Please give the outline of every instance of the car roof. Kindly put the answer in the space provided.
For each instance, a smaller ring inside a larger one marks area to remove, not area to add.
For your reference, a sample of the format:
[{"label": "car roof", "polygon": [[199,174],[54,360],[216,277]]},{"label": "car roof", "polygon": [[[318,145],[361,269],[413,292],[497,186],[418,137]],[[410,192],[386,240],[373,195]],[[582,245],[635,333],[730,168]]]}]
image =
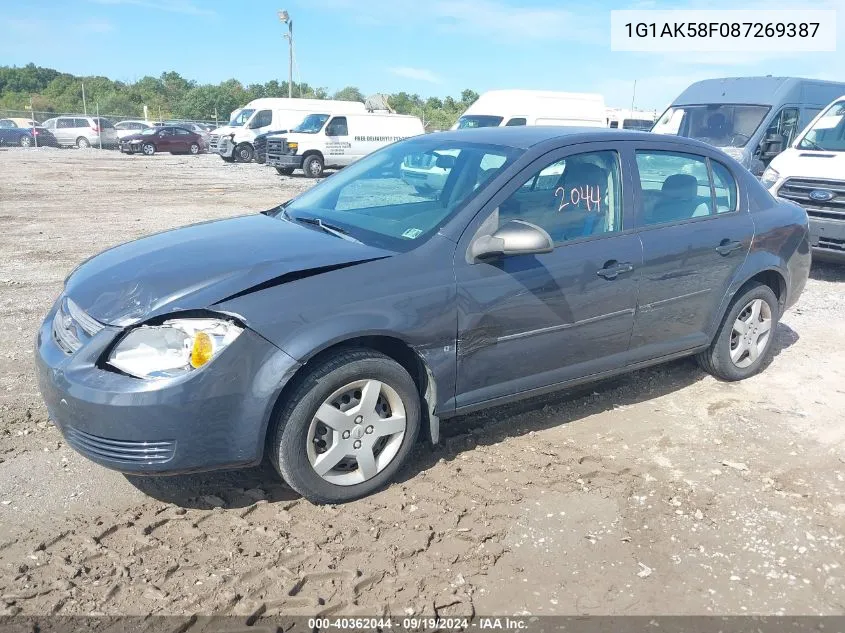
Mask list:
[{"label": "car roof", "polygon": [[562,141],[564,145],[597,142],[638,141],[667,142],[690,148],[713,150],[712,146],[696,140],[676,136],[620,129],[592,127],[534,126],[512,126],[510,127],[490,127],[456,130],[432,133],[419,138],[435,138],[447,141],[453,140],[498,145],[520,149],[527,149],[553,140]]}]

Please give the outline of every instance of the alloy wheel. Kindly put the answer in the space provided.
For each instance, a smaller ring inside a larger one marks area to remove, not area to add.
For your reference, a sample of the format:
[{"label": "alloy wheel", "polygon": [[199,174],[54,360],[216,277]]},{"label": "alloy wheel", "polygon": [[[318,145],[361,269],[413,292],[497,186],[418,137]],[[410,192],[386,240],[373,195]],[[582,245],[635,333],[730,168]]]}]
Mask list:
[{"label": "alloy wheel", "polygon": [[402,444],[406,429],[406,410],[401,398],[391,386],[377,380],[365,379],[353,382],[336,390],[320,405],[311,422],[307,436],[307,455],[313,469],[322,478],[332,484],[344,486],[359,484],[373,478],[392,462]]},{"label": "alloy wheel", "polygon": [[772,324],[772,310],[768,303],[762,299],[757,298],[749,302],[740,312],[733,325],[730,342],[730,356],[733,363],[740,368],[746,368],[755,362],[765,352],[771,336]]}]

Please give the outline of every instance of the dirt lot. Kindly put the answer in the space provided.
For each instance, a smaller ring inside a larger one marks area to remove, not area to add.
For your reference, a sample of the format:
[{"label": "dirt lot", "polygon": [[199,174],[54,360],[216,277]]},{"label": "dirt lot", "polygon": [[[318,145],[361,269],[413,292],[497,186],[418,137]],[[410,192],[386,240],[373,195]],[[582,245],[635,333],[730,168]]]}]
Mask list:
[{"label": "dirt lot", "polygon": [[845,371],[841,349],[845,349],[845,268],[817,265],[799,305],[785,316],[777,332],[777,356],[764,373],[740,384],[719,383],[685,360],[570,393],[459,418],[446,428],[444,444],[434,449],[421,445],[398,483],[370,498],[344,506],[315,507],[288,491],[267,467],[240,472],[162,479],[129,478],[93,465],[70,450],[47,418],[33,376],[32,341],[40,320],[60,290],[65,275],[81,260],[114,244],[169,227],[264,209],[313,184],[300,177],[280,178],[270,169],[254,165],[226,165],[216,157],[122,156],[112,151],[0,150],[0,583],[0,614],[366,613],[424,614],[843,614],[845,608]]}]

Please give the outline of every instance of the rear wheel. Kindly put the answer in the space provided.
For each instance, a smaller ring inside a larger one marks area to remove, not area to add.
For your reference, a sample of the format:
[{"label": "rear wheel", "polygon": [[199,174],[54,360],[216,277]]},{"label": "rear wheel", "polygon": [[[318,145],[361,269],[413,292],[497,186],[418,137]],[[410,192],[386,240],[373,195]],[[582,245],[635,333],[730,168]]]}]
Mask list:
[{"label": "rear wheel", "polygon": [[729,381],[736,381],[752,376],[761,370],[770,358],[779,316],[779,304],[776,296],[770,287],[759,283],[750,284],[735,297],[709,349],[697,356],[698,363],[706,371],[719,378]]},{"label": "rear wheel", "polygon": [[142,151],[145,155],[150,156],[154,155],[156,151],[156,150],[155,146],[151,143],[145,143],[142,147]]},{"label": "rear wheel", "polygon": [[91,145],[89,141],[86,137],[79,137],[76,141],[76,147],[82,149],[86,149],[91,147]]},{"label": "rear wheel", "polygon": [[302,166],[302,168],[306,176],[312,178],[317,178],[323,176],[324,164],[322,159],[320,156],[312,154],[304,159]]},{"label": "rear wheel", "polygon": [[294,167],[276,167],[276,170],[279,175],[283,175],[287,176],[292,175],[294,171]]},{"label": "rear wheel", "polygon": [[33,139],[29,135],[25,135],[20,137],[19,143],[21,147],[31,147],[33,144]]},{"label": "rear wheel", "polygon": [[251,161],[254,155],[254,151],[252,146],[248,143],[242,143],[235,147],[234,155],[239,162],[243,162],[247,163]]},{"label": "rear wheel", "polygon": [[373,350],[356,349],[339,352],[318,364],[299,382],[276,419],[270,450],[271,459],[281,475],[292,488],[314,503],[334,503],[348,501],[370,494],[388,483],[407,459],[416,440],[420,425],[420,398],[415,384],[406,370],[392,359]]}]

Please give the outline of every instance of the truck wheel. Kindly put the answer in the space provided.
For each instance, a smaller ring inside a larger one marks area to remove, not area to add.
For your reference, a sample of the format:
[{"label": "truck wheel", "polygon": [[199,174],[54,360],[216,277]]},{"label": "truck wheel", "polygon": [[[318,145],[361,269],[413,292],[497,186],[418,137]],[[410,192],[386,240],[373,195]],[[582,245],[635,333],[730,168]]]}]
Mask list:
[{"label": "truck wheel", "polygon": [[276,418],[268,452],[272,462],[284,479],[291,487],[313,503],[342,503],[370,494],[388,484],[407,460],[415,443],[421,424],[420,398],[416,385],[406,370],[394,360],[374,350],[351,349],[340,351],[318,363],[300,380]]},{"label": "truck wheel", "polygon": [[292,175],[294,171],[294,167],[276,167],[276,170],[279,175],[283,175],[287,176]]},{"label": "truck wheel", "polygon": [[252,161],[254,155],[254,151],[252,146],[248,143],[242,143],[235,147],[234,155],[239,162],[247,163]]},{"label": "truck wheel", "polygon": [[306,177],[314,178],[318,178],[323,175],[324,165],[322,158],[317,155],[310,155],[304,159],[302,167]]}]

